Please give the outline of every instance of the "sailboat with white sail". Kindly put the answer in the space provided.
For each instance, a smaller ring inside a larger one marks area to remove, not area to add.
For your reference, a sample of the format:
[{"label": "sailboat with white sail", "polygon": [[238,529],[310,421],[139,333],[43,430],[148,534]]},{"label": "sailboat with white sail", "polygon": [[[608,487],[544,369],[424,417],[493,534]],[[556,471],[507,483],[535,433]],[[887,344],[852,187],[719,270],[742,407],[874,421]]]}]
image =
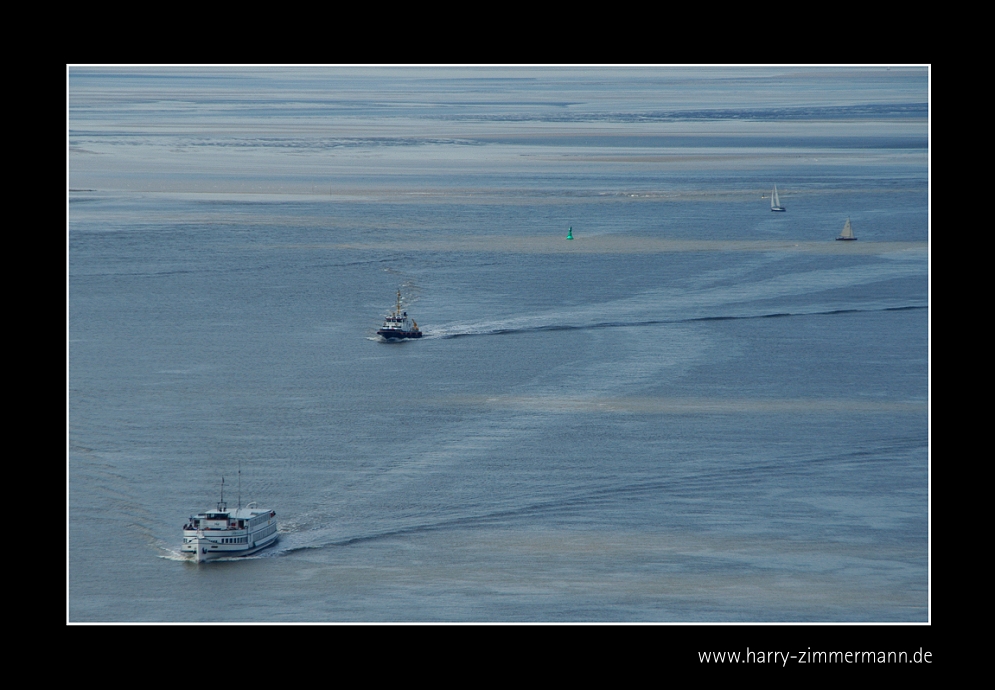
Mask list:
[{"label": "sailboat with white sail", "polygon": [[839,241],[853,241],[858,239],[854,235],[850,219],[848,217],[842,230],[840,235],[836,239]]},{"label": "sailboat with white sail", "polygon": [[780,203],[776,186],[775,184],[772,192],[771,201],[771,212],[785,212],[786,210]]}]

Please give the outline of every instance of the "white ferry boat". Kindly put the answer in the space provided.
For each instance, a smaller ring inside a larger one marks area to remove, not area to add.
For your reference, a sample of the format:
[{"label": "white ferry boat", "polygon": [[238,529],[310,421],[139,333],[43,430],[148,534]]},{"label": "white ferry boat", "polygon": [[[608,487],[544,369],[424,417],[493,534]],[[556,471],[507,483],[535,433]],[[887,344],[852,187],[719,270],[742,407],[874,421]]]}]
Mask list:
[{"label": "white ferry boat", "polygon": [[377,335],[388,340],[411,338],[421,338],[422,334],[418,327],[416,322],[409,318],[406,311],[402,312],[400,300],[401,299],[400,290],[398,290],[395,310],[385,318],[383,326],[377,331]]},{"label": "white ferry boat", "polygon": [[257,508],[255,503],[229,511],[223,497],[223,485],[222,481],[222,496],[217,505],[217,510],[191,515],[189,521],[183,528],[183,542],[180,551],[194,554],[197,563],[220,558],[250,555],[275,543],[278,538],[275,510]]}]

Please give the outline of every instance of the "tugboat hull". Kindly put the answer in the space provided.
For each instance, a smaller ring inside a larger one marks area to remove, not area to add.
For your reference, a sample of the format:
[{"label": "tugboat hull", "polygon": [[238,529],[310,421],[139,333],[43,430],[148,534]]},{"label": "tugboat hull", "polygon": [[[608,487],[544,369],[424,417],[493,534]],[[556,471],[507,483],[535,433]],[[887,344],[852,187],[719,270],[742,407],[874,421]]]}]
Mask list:
[{"label": "tugboat hull", "polygon": [[421,338],[423,334],[419,331],[403,331],[382,329],[377,331],[377,335],[388,340],[398,340],[412,338]]}]

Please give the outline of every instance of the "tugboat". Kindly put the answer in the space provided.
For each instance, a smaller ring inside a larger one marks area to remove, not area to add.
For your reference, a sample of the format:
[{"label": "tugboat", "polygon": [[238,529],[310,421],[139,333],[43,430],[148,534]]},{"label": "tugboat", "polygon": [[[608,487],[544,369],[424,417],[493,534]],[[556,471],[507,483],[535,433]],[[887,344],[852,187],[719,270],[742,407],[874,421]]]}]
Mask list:
[{"label": "tugboat", "polygon": [[181,552],[193,553],[195,561],[199,563],[220,558],[250,555],[277,542],[278,536],[274,510],[258,508],[254,502],[243,508],[229,510],[223,496],[224,482],[223,478],[221,498],[217,505],[217,510],[191,515],[188,523],[184,526]]},{"label": "tugboat", "polygon": [[401,297],[400,290],[398,290],[396,306],[393,312],[385,317],[383,326],[377,331],[377,335],[388,340],[397,340],[409,338],[422,338],[422,333],[418,327],[416,322],[409,318],[406,311],[401,311]]}]

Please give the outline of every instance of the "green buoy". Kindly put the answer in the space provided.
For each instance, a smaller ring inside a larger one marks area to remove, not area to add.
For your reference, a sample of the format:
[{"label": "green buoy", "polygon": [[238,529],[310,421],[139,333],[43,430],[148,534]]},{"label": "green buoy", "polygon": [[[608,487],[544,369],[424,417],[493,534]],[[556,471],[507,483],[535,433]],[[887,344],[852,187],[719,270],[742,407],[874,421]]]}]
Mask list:
[{"label": "green buoy", "polygon": [[569,227],[568,233],[566,237],[567,240],[573,240],[572,231],[572,227],[573,226]]}]

